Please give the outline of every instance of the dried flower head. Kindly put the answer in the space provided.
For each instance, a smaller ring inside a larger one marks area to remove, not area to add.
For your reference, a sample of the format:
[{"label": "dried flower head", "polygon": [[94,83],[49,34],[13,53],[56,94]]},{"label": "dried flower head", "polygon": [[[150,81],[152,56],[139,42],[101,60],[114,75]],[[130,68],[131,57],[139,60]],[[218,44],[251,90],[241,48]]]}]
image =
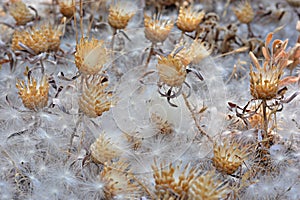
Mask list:
[{"label": "dried flower head", "polygon": [[75,5],[75,1],[73,0],[59,0],[59,3],[60,11],[65,17],[70,18],[74,16]]},{"label": "dried flower head", "polygon": [[117,158],[121,155],[121,153],[119,149],[117,148],[115,144],[110,141],[110,138],[107,138],[105,134],[103,132],[90,147],[91,155],[92,160],[96,163],[102,164],[109,163],[110,163],[112,159]]},{"label": "dried flower head", "polygon": [[21,98],[23,103],[25,107],[31,110],[38,110],[43,108],[47,106],[48,99],[49,85],[48,81],[46,76],[43,76],[39,82],[37,84],[37,80],[32,77],[28,80],[27,85],[24,80],[22,81],[18,80],[16,87],[17,87],[19,91],[18,93]]},{"label": "dried flower head", "polygon": [[177,21],[177,26],[181,31],[186,32],[193,32],[198,26],[202,21],[205,15],[205,12],[203,11],[199,12],[195,11],[194,12],[191,6],[187,7],[181,6],[179,10],[179,13]]},{"label": "dried flower head", "polygon": [[169,55],[166,57],[159,56],[158,59],[158,63],[156,66],[158,70],[159,77],[161,82],[168,85],[168,86],[175,87],[180,87],[184,82],[185,81],[187,72],[186,73],[186,68],[178,58],[175,58],[171,55]]},{"label": "dried flower head", "polygon": [[219,171],[224,172],[228,174],[233,174],[242,164],[248,155],[248,148],[241,145],[239,142],[235,141],[231,142],[228,140],[224,140],[222,144],[219,144],[215,143],[214,146],[214,156],[212,159],[214,165]]},{"label": "dried flower head", "polygon": [[288,4],[294,7],[300,7],[300,1],[298,0],[286,0]]},{"label": "dried flower head", "polygon": [[233,11],[236,16],[241,23],[243,23],[247,24],[251,22],[253,20],[254,16],[254,12],[251,5],[247,0],[246,2],[242,3],[237,7],[233,8]]},{"label": "dried flower head", "polygon": [[54,29],[49,25],[44,25],[39,28],[35,28],[35,27],[29,30],[20,31],[16,31],[13,36],[12,43],[12,49],[15,50],[25,50],[18,44],[20,43],[24,44],[26,46],[31,49],[37,54],[44,52],[55,51],[59,50],[60,42],[60,37],[62,33],[60,29]]},{"label": "dried flower head", "polygon": [[112,97],[112,92],[105,90],[108,86],[108,82],[107,82],[105,77],[93,76],[86,80],[86,82],[83,86],[83,90],[81,95],[79,99],[79,107],[82,112],[87,116],[91,118],[95,118],[102,115],[105,112],[109,110],[112,106],[114,102],[113,98]]},{"label": "dried flower head", "polygon": [[189,184],[189,189],[188,193],[189,199],[198,200],[213,200],[224,199],[230,191],[227,185],[220,181],[216,179],[215,174],[214,172],[209,172],[199,176]]},{"label": "dried flower head", "polygon": [[278,96],[278,92],[280,89],[280,79],[283,73],[284,68],[288,66],[290,62],[288,59],[288,55],[285,51],[286,45],[287,47],[288,40],[283,41],[279,40],[274,40],[271,52],[267,49],[274,33],[270,33],[267,37],[265,47],[262,48],[262,51],[265,58],[263,66],[261,67],[257,59],[251,51],[249,54],[258,72],[254,72],[252,66],[250,66],[250,92],[252,96],[256,99],[269,100],[274,98]]},{"label": "dried flower head", "polygon": [[211,51],[211,50],[207,48],[207,44],[205,42],[201,42],[198,40],[194,40],[189,46],[185,47],[176,54],[175,57],[179,58],[184,65],[187,66],[191,64],[198,64],[202,60],[210,55]]},{"label": "dried flower head", "polygon": [[155,180],[155,193],[157,197],[157,199],[187,199],[187,195],[191,182],[197,177],[198,173],[198,171],[194,168],[190,168],[190,165],[188,164],[185,166],[182,172],[180,172],[181,164],[174,166],[173,167],[170,163],[169,167],[163,168],[163,164],[160,164],[160,170],[156,163],[152,166],[153,172],[153,176]]},{"label": "dried flower head", "polygon": [[173,21],[171,20],[162,20],[158,19],[156,15],[154,15],[153,19],[145,14],[144,17],[144,22],[145,30],[144,28],[145,37],[153,43],[155,44],[160,42],[164,42],[165,41],[174,25]]},{"label": "dried flower head", "polygon": [[12,15],[16,22],[16,25],[26,25],[26,24],[34,19],[34,16],[27,7],[22,1],[13,1],[9,8],[9,11],[11,15]]},{"label": "dried flower head", "polygon": [[92,38],[89,42],[86,38],[81,38],[80,42],[76,45],[75,62],[75,63],[77,67],[80,72],[86,75],[92,75],[97,73],[102,70],[102,69],[109,59],[109,54],[107,49],[106,48],[103,40],[99,40]]},{"label": "dried flower head", "polygon": [[110,25],[112,27],[116,29],[123,29],[127,26],[129,21],[134,15],[135,14],[134,5],[125,1],[120,1],[118,2],[110,5],[108,18],[108,22]]},{"label": "dried flower head", "polygon": [[158,133],[165,135],[168,135],[173,133],[174,132],[174,128],[173,125],[166,120],[165,120],[161,117],[158,115],[154,113],[152,113],[151,116],[151,120],[154,125],[155,125],[157,132]]},{"label": "dried flower head", "polygon": [[141,187],[133,180],[133,177],[131,173],[129,164],[125,162],[120,160],[120,161],[112,163],[111,165],[105,165],[100,175],[101,179],[105,184],[104,189],[105,199],[113,199],[120,198],[126,200],[134,199],[138,199],[141,195],[142,191]]}]

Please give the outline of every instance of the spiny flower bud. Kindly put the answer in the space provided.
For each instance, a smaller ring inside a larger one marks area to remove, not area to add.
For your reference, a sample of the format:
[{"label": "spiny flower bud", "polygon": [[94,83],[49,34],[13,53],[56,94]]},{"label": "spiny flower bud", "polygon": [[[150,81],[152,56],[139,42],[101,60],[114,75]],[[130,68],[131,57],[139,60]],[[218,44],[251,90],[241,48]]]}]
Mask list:
[{"label": "spiny flower bud", "polygon": [[74,16],[74,11],[75,3],[72,3],[76,1],[74,0],[60,0],[59,3],[60,11],[65,17],[70,18]]},{"label": "spiny flower bud", "polygon": [[121,154],[120,150],[116,147],[116,145],[111,142],[109,137],[108,139],[104,133],[102,133],[90,147],[91,155],[92,160],[96,163],[102,164],[109,163],[110,163],[112,159],[117,158],[121,155]]},{"label": "spiny flower bud", "polygon": [[82,112],[87,116],[91,118],[95,118],[102,115],[105,112],[109,110],[112,106],[114,101],[112,99],[112,94],[110,91],[106,91],[107,85],[108,87],[108,82],[103,82],[105,78],[101,77],[100,79],[98,76],[93,76],[95,77],[90,77],[86,82],[86,84],[84,84],[82,93],[79,99],[79,107]]},{"label": "spiny flower bud", "polygon": [[22,1],[13,1],[9,8],[9,13],[12,15],[16,22],[16,25],[26,25],[26,24],[34,19],[34,17],[33,15],[27,7]]},{"label": "spiny flower bud", "polygon": [[108,62],[109,58],[109,54],[107,49],[106,48],[103,40],[99,40],[92,38],[89,42],[86,38],[81,38],[80,42],[76,45],[75,62],[75,63],[77,67],[80,72],[86,75],[92,75],[97,73],[102,70],[103,66]]},{"label": "spiny flower bud", "polygon": [[34,53],[39,54],[43,52],[56,51],[59,49],[60,43],[60,37],[62,33],[59,29],[55,30],[50,26],[43,25],[39,29],[35,27],[29,30],[20,31],[16,31],[13,36],[12,43],[12,48],[14,51],[17,50],[24,50],[19,44],[19,42],[25,45],[34,51]]},{"label": "spiny flower bud", "polygon": [[48,100],[49,84],[46,76],[43,76],[40,81],[41,82],[37,83],[37,80],[32,77],[28,80],[27,85],[24,80],[22,81],[18,80],[16,87],[17,87],[19,91],[18,93],[21,98],[23,103],[25,107],[31,110],[38,110],[43,108],[47,106]]},{"label": "spiny flower bud", "polygon": [[128,24],[129,20],[133,17],[135,13],[134,9],[131,8],[135,6],[126,2],[118,2],[116,3],[111,5],[109,9],[108,24],[109,22],[110,26],[116,29],[125,29]]},{"label": "spiny flower bud", "polygon": [[230,191],[227,185],[220,181],[216,179],[215,174],[214,172],[209,172],[197,177],[194,181],[190,182],[189,186],[189,190],[188,193],[189,199],[198,200],[215,200],[224,199],[226,196]]},{"label": "spiny flower bud", "polygon": [[186,68],[178,58],[175,58],[171,55],[169,55],[166,57],[159,56],[158,59],[158,63],[156,66],[158,70],[159,77],[161,82],[166,84],[172,87],[180,87],[184,82],[185,81],[187,72],[186,73]]},{"label": "spiny flower bud", "polygon": [[242,147],[238,142],[231,142],[227,140],[223,141],[223,144],[219,144],[215,143],[214,146],[214,156],[212,159],[214,165],[219,171],[224,172],[228,174],[232,174],[240,167],[247,156],[248,154],[248,150],[246,147]]},{"label": "spiny flower bud", "polygon": [[153,43],[155,44],[160,42],[164,42],[165,41],[174,25],[172,20],[160,20],[156,18],[156,14],[154,17],[154,19],[153,19],[145,14],[144,17],[144,24],[145,28],[144,33],[145,33],[145,37]]},{"label": "spiny flower bud", "polygon": [[186,8],[183,6],[180,7],[178,18],[177,21],[177,26],[181,31],[186,32],[193,32],[198,26],[202,21],[205,15],[204,11],[199,12],[193,11],[191,6],[190,6]]},{"label": "spiny flower bud", "polygon": [[234,8],[233,7],[233,11],[236,16],[241,23],[247,24],[251,22],[253,20],[254,16],[254,12],[251,5],[247,0],[245,3],[241,3],[238,7]]}]

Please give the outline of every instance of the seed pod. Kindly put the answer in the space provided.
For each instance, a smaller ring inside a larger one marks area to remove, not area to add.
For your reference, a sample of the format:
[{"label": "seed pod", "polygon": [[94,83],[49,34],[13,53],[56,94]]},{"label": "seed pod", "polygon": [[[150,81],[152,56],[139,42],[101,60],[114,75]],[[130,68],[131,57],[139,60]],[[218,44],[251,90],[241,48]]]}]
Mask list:
[{"label": "seed pod", "polygon": [[102,164],[106,163],[110,163],[112,159],[117,158],[121,155],[121,154],[120,150],[116,147],[116,145],[111,142],[109,138],[108,139],[104,133],[102,133],[90,147],[91,154],[92,160],[96,163]]},{"label": "seed pod", "polygon": [[26,24],[34,19],[34,16],[27,7],[22,1],[13,1],[9,8],[9,13],[12,15],[16,22],[16,25],[26,25]]},{"label": "seed pod", "polygon": [[233,7],[233,11],[240,22],[243,23],[247,24],[251,22],[253,20],[254,16],[254,12],[251,5],[247,0],[245,3],[241,3],[238,7],[234,8]]},{"label": "seed pod", "polygon": [[49,84],[46,76],[43,76],[39,83],[37,83],[37,80],[32,77],[28,80],[27,85],[24,80],[22,81],[18,80],[16,86],[19,91],[18,93],[21,98],[23,103],[25,107],[31,110],[38,110],[43,108],[47,106],[48,100]]},{"label": "seed pod", "polygon": [[188,199],[199,200],[213,200],[224,199],[230,191],[230,190],[227,184],[224,184],[220,181],[216,179],[215,174],[214,172],[209,172],[199,176],[193,181],[189,184]]},{"label": "seed pod", "polygon": [[238,142],[230,142],[226,140],[222,142],[224,143],[223,144],[219,144],[215,143],[214,146],[214,156],[212,159],[214,165],[219,171],[224,172],[228,174],[232,174],[240,167],[247,156],[248,155],[246,147],[242,147]]},{"label": "seed pod", "polygon": [[191,32],[195,31],[198,26],[202,21],[205,15],[205,12],[203,11],[199,12],[193,11],[191,6],[190,5],[187,9],[183,6],[180,7],[178,18],[177,21],[177,26],[181,31],[186,32]]},{"label": "seed pod", "polygon": [[144,33],[145,33],[145,37],[153,43],[155,44],[160,42],[164,42],[165,41],[174,25],[172,20],[162,20],[156,19],[156,16],[154,16],[154,19],[153,19],[145,14],[144,17],[144,24],[145,28]]},{"label": "seed pod", "polygon": [[35,54],[39,54],[43,52],[56,51],[59,49],[60,43],[60,37],[63,33],[58,29],[54,30],[51,26],[47,26],[45,25],[38,28],[33,28],[29,30],[20,31],[16,31],[13,36],[12,43],[12,50],[25,50],[19,44],[19,42],[23,44],[33,50]]},{"label": "seed pod", "polygon": [[126,2],[119,2],[115,4],[112,4],[109,9],[108,24],[109,22],[110,26],[116,29],[123,29],[127,26],[130,19],[134,16],[135,12],[132,8],[133,5],[130,4]]},{"label": "seed pod", "polygon": [[95,118],[102,115],[105,112],[109,110],[112,106],[114,101],[112,99],[112,93],[109,91],[105,90],[108,85],[108,82],[102,83],[102,82],[104,78],[93,77],[89,79],[88,78],[87,83],[86,82],[83,86],[83,90],[81,95],[79,99],[79,107],[82,112],[87,116],[91,118]]},{"label": "seed pod", "polygon": [[84,74],[88,75],[92,75],[97,73],[102,70],[103,66],[108,62],[109,58],[109,54],[107,49],[106,48],[103,40],[99,40],[92,38],[89,42],[86,38],[81,38],[80,42],[76,45],[75,62],[76,65],[79,71]]},{"label": "seed pod", "polygon": [[184,82],[185,81],[187,72],[186,73],[186,68],[178,58],[175,58],[171,55],[166,56],[168,57],[163,57],[159,56],[158,59],[158,64],[155,66],[157,67],[160,80],[162,82],[172,87],[180,87]]},{"label": "seed pod", "polygon": [[75,3],[74,5],[73,0],[60,0],[59,3],[60,11],[65,17],[70,18],[74,16],[74,11]]}]

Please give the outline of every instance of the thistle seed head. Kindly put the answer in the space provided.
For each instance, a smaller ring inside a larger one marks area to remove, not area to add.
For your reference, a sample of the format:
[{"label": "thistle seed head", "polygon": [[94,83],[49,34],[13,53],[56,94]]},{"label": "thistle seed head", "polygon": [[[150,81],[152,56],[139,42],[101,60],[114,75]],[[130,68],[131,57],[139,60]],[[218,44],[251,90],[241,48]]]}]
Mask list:
[{"label": "thistle seed head", "polygon": [[177,26],[181,31],[186,32],[192,32],[196,30],[198,26],[202,21],[205,15],[205,12],[203,11],[199,12],[195,11],[193,11],[193,9],[191,6],[187,7],[181,6],[180,8],[178,17],[177,22]]}]

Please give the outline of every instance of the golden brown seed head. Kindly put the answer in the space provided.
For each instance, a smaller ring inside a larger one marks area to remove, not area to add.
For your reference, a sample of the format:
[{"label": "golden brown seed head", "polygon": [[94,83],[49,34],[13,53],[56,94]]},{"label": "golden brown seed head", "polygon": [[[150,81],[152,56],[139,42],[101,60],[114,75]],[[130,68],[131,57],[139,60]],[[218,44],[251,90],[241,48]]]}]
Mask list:
[{"label": "golden brown seed head", "polygon": [[116,145],[111,142],[109,137],[108,139],[104,133],[102,133],[97,139],[90,147],[91,155],[93,162],[101,164],[110,163],[112,159],[117,158],[121,155],[121,154],[120,150],[116,147]]},{"label": "golden brown seed head", "polygon": [[214,146],[214,156],[212,159],[214,165],[217,169],[217,170],[228,174],[232,174],[240,167],[247,156],[248,154],[247,149],[246,147],[242,147],[238,142],[230,142],[226,140],[222,143],[224,144],[219,144],[215,143]]},{"label": "golden brown seed head", "polygon": [[298,0],[286,0],[288,4],[289,4],[294,7],[300,7],[300,1]]},{"label": "golden brown seed head", "polygon": [[118,197],[122,197],[122,199],[126,200],[135,199],[139,199],[139,196],[141,196],[142,191],[140,187],[133,179],[132,173],[131,173],[129,164],[125,162],[120,160],[120,161],[107,165],[104,166],[103,171],[101,171],[100,178],[105,184],[104,187],[104,191],[105,199],[114,199]]},{"label": "golden brown seed head", "polygon": [[159,56],[158,60],[158,64],[156,66],[158,70],[159,77],[161,82],[168,85],[168,86],[175,87],[179,87],[184,83],[186,76],[186,68],[178,58],[175,58],[171,55],[166,56],[168,57],[163,57]]},{"label": "golden brown seed head", "polygon": [[247,24],[251,22],[253,20],[254,16],[254,12],[251,5],[248,1],[245,2],[240,4],[238,7],[234,8],[233,7],[233,11],[240,22],[243,23]]},{"label": "golden brown seed head", "polygon": [[283,72],[276,66],[266,66],[259,68],[257,72],[253,72],[253,68],[251,65],[250,70],[250,92],[251,94],[255,99],[270,100],[276,97],[279,89],[279,86],[280,78]]},{"label": "golden brown seed head", "polygon": [[165,120],[161,117],[158,115],[154,113],[152,113],[151,116],[151,120],[152,122],[155,126],[157,133],[161,134],[166,135],[172,134],[174,132],[174,128],[173,125],[166,120]]},{"label": "golden brown seed head", "polygon": [[116,29],[123,29],[127,26],[130,19],[134,16],[135,12],[135,11],[132,10],[132,6],[135,6],[124,2],[119,2],[115,4],[112,4],[109,9],[108,24],[109,22],[110,26]]},{"label": "golden brown seed head", "polygon": [[[182,171],[181,170],[181,164],[174,166],[171,164],[167,167],[163,168],[162,163],[160,166],[160,170],[156,163],[152,166],[153,172],[153,176],[155,180],[155,193],[158,198],[156,199],[187,199],[187,195],[189,188],[189,186],[197,176],[198,175],[198,171],[194,168],[190,168],[189,164],[186,165]],[[176,196],[180,198],[175,198]]]},{"label": "golden brown seed head", "polygon": [[188,193],[189,199],[198,200],[215,200],[224,199],[226,196],[230,191],[227,185],[216,179],[215,174],[214,172],[209,172],[207,173],[197,177],[194,181],[190,182],[189,186],[189,190]]},{"label": "golden brown seed head", "polygon": [[180,7],[178,18],[177,21],[177,26],[181,31],[186,32],[191,32],[195,31],[198,26],[202,21],[205,15],[205,12],[203,11],[199,12],[193,11],[191,6],[190,6],[186,8],[183,6]]},{"label": "golden brown seed head", "polygon": [[160,42],[164,42],[165,41],[174,25],[173,21],[171,20],[157,20],[155,15],[153,19],[145,14],[144,17],[144,22],[145,30],[144,28],[145,37],[153,43],[155,44]]},{"label": "golden brown seed head", "polygon": [[12,48],[14,51],[17,50],[24,50],[20,45],[19,47],[19,42],[20,42],[25,45],[31,49],[37,54],[44,52],[55,51],[59,50],[60,42],[60,37],[62,33],[59,29],[55,30],[50,26],[43,25],[45,26],[41,26],[38,30],[37,28],[33,28],[30,30],[25,30],[20,32],[16,31],[13,36],[12,43]]},{"label": "golden brown seed head", "polygon": [[9,10],[10,14],[12,15],[16,22],[16,25],[26,25],[26,24],[34,19],[34,16],[27,7],[22,1],[15,1],[10,5]]},{"label": "golden brown seed head", "polygon": [[194,40],[189,46],[185,47],[177,53],[175,57],[180,59],[182,63],[186,66],[187,66],[190,64],[197,64],[210,55],[211,51],[211,50],[206,47],[204,42],[201,42],[197,40]]},{"label": "golden brown seed head", "polygon": [[60,0],[59,3],[60,11],[65,17],[70,18],[74,16],[75,3],[73,3],[73,0]]},{"label": "golden brown seed head", "polygon": [[17,87],[19,91],[18,93],[21,98],[23,103],[25,107],[31,110],[38,110],[43,108],[47,106],[48,100],[49,84],[46,76],[43,76],[39,83],[37,83],[37,80],[32,77],[28,80],[27,85],[24,80],[22,81],[18,80],[16,87]]},{"label": "golden brown seed head", "polygon": [[110,91],[106,91],[107,85],[108,87],[108,82],[106,82],[102,83],[102,82],[104,78],[101,78],[97,76],[94,76],[87,80],[87,83],[83,85],[83,90],[81,95],[79,99],[79,107],[82,112],[87,116],[91,118],[95,118],[102,115],[105,112],[109,110],[112,106],[114,102],[112,98],[112,94]]},{"label": "golden brown seed head", "polygon": [[109,58],[109,54],[107,49],[106,48],[103,40],[98,40],[94,38],[92,38],[89,42],[86,38],[81,38],[80,42],[76,45],[75,62],[75,63],[77,67],[80,72],[86,75],[93,75],[97,73],[102,70],[103,66],[108,62]]}]

